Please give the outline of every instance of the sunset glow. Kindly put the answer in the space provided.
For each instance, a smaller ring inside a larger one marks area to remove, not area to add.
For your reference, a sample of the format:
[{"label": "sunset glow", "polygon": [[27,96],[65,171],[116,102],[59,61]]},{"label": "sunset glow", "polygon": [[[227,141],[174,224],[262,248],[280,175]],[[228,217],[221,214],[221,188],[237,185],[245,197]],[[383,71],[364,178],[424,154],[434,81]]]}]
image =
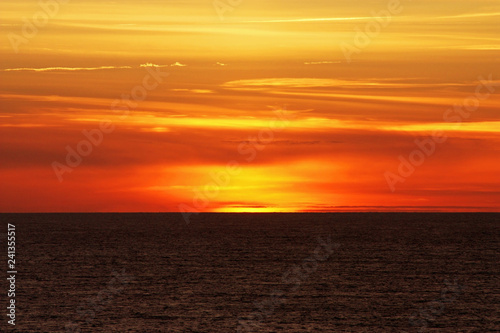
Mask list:
[{"label": "sunset glow", "polygon": [[279,1],[245,0],[236,5],[222,1],[116,1],[4,1],[0,5],[1,29],[4,41],[0,47],[0,159],[0,212],[187,211],[212,212],[401,211],[500,211],[500,2],[487,0],[353,1]]}]

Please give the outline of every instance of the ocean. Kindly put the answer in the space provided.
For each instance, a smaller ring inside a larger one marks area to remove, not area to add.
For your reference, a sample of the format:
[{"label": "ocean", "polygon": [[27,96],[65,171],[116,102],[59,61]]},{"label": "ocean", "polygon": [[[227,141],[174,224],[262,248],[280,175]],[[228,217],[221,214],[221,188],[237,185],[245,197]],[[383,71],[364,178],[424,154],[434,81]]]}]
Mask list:
[{"label": "ocean", "polygon": [[[188,225],[179,213],[96,214],[1,214],[1,254],[5,262],[2,280],[2,315],[1,332],[500,332],[500,214],[456,213],[351,213],[251,214],[193,214]],[[15,297],[7,296],[11,283],[7,259],[8,224],[15,225]],[[15,326],[7,308],[13,298],[15,302]]]}]

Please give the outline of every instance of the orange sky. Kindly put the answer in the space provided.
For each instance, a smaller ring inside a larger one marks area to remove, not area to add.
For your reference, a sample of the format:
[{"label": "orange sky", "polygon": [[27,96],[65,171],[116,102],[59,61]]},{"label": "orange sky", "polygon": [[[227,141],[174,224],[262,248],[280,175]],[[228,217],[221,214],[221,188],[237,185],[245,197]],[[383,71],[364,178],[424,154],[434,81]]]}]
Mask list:
[{"label": "orange sky", "polygon": [[[0,26],[4,42],[0,44],[0,212],[184,211],[250,212],[315,211],[500,211],[500,5],[497,0],[341,1],[252,0],[238,1],[163,1],[43,1],[7,0],[0,4]],[[68,149],[78,155],[67,159]]]}]

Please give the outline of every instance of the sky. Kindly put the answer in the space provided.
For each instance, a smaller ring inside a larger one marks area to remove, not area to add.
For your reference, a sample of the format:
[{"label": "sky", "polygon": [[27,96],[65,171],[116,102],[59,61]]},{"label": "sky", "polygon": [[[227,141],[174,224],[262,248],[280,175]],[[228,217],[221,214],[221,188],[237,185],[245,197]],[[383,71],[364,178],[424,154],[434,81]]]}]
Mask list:
[{"label": "sky", "polygon": [[0,3],[0,171],[0,212],[307,212],[356,211],[500,211],[500,3],[496,0],[339,0],[335,1],[193,0],[175,1],[7,0]]}]

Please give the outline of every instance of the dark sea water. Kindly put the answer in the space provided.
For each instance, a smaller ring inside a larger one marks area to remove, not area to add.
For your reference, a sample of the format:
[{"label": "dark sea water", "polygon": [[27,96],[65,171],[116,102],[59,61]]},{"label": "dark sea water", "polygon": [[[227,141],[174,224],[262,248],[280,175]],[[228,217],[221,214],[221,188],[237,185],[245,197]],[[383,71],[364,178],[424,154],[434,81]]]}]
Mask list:
[{"label": "dark sea water", "polygon": [[1,256],[7,265],[6,241],[7,223],[16,224],[16,326],[7,324],[7,267],[1,272],[2,332],[415,332],[500,332],[500,214],[391,214],[194,214],[188,226],[178,214],[1,214]]}]

